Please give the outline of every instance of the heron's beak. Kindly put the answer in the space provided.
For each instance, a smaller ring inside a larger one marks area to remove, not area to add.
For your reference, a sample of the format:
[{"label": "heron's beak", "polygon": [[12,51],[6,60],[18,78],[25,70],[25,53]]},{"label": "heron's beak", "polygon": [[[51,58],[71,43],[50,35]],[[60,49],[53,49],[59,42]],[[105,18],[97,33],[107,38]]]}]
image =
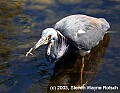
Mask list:
[{"label": "heron's beak", "polygon": [[47,44],[48,43],[48,39],[45,38],[47,37],[44,37],[42,38],[36,43],[34,47],[29,50],[26,54],[27,57],[29,54],[33,55],[31,52],[36,49],[42,45]]},{"label": "heron's beak", "polygon": [[33,48],[36,49],[42,45],[49,43],[47,42],[49,41],[45,38],[41,38],[35,45]]}]

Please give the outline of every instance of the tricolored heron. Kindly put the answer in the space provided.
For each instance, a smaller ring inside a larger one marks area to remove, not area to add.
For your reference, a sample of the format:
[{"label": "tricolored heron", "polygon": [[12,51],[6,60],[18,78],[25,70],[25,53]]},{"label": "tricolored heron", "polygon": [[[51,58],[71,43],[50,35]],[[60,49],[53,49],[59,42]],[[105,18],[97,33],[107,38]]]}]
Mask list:
[{"label": "tricolored heron", "polygon": [[27,54],[32,54],[31,51],[36,49],[42,45],[47,44],[48,44],[47,54],[46,52],[46,54],[52,58],[57,60],[61,58],[69,48],[70,46],[74,46],[77,47],[80,52],[80,54],[82,57],[82,67],[84,67],[84,56],[88,53],[90,53],[90,50],[94,47],[99,44],[100,40],[102,40],[105,34],[110,27],[108,22],[103,18],[97,18],[84,15],[76,14],[78,15],[74,15],[68,16],[62,19],[55,24],[54,28],[48,28],[44,30],[43,29],[42,35],[40,39],[35,45],[35,46],[28,51],[26,55],[27,56],[29,55]]}]

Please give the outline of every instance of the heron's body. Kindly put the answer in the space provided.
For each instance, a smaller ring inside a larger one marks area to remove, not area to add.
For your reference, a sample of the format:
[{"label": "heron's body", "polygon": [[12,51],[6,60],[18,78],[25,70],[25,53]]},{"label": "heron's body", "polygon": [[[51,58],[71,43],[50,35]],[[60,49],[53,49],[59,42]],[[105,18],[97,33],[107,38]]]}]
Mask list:
[{"label": "heron's body", "polygon": [[75,46],[79,48],[79,49],[86,50],[86,51],[91,49],[96,46],[99,42],[101,40],[102,40],[106,32],[109,27],[109,25],[105,19],[101,18],[96,18],[84,15],[72,15],[67,17],[66,17],[56,23],[54,28],[62,33],[62,35],[64,35],[67,39],[71,39],[74,43]]},{"label": "heron's body", "polygon": [[32,49],[28,52],[26,56],[34,49],[35,49],[44,44],[49,44],[47,51],[47,55],[55,59],[58,59],[63,56],[63,55],[67,50],[69,46],[73,45],[79,49],[80,49],[80,52],[81,56],[85,56],[85,54],[90,52],[90,50],[98,44],[103,38],[108,28],[110,28],[109,23],[103,18],[97,18],[84,15],[77,14],[79,15],[72,15],[64,18],[59,21],[55,24],[54,28],[49,28],[45,29],[42,33],[42,37]]}]

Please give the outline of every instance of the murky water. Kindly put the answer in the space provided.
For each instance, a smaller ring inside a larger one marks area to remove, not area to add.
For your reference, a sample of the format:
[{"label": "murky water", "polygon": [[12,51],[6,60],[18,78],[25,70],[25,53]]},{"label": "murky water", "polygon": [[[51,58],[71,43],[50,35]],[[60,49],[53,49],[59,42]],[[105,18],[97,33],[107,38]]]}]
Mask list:
[{"label": "murky water", "polygon": [[[72,0],[66,1],[68,0],[1,0],[0,3],[0,93],[58,93],[80,93],[80,90],[74,91],[75,90],[63,91],[53,91],[49,90],[50,86],[66,85],[67,86],[78,86],[81,82],[81,57],[76,53],[68,53],[60,60],[56,63],[51,63],[46,60],[45,54],[45,50],[46,46],[43,46],[35,51],[33,56],[25,57],[26,52],[33,46],[40,37],[42,30],[48,27],[53,27],[56,22],[62,18],[69,15],[74,14],[84,14],[97,17],[104,17],[110,23],[111,27],[110,31],[115,31],[112,33],[106,34],[103,41],[91,51],[91,53],[85,57],[85,66],[84,71],[82,77],[82,84],[86,83],[87,85],[96,86],[116,86],[120,87],[120,58],[120,31],[119,33],[120,27],[120,11],[119,13],[120,7],[120,1],[118,0]],[[95,93],[119,93],[119,90],[110,91],[106,90],[106,91],[100,90]],[[81,93],[92,93],[95,91],[89,90],[85,90]]]}]

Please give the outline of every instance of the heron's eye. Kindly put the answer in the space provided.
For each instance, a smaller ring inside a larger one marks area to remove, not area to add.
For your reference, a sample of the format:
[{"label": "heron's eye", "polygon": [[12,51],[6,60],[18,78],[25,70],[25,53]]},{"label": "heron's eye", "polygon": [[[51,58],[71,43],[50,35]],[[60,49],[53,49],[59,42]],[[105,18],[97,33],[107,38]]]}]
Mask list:
[{"label": "heron's eye", "polygon": [[47,37],[48,41],[51,37],[51,35],[50,35]]}]

